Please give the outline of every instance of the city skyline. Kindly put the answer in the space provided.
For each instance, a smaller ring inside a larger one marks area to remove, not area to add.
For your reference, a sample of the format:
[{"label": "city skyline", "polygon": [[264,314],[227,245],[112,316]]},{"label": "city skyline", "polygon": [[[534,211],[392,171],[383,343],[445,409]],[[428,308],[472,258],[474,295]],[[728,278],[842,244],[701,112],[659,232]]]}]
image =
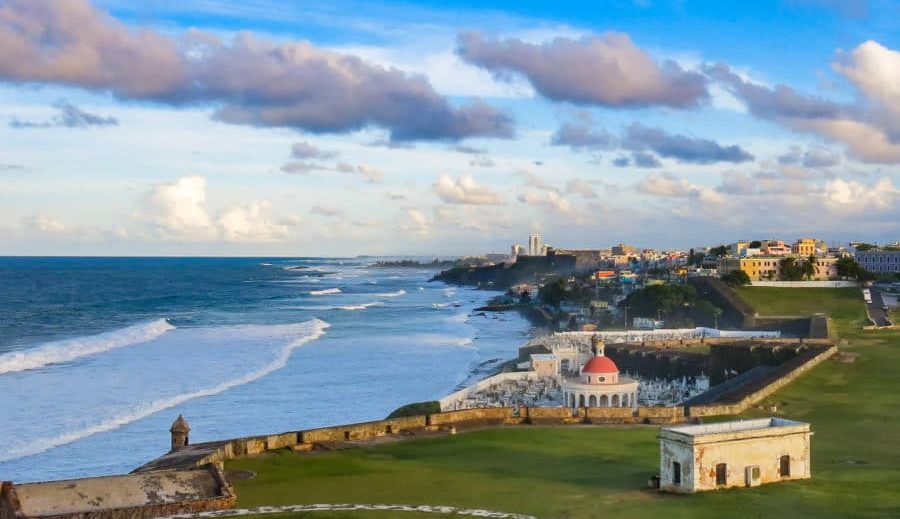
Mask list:
[{"label": "city skyline", "polygon": [[748,239],[816,237],[838,244],[853,240],[892,242],[900,238],[900,30],[900,7],[890,2],[790,0],[727,6],[711,2],[615,1],[597,9],[589,5],[548,6],[538,2],[447,2],[295,4],[223,0],[138,4],[116,0],[50,2],[11,0],[0,2],[0,119],[0,255],[450,255],[500,251],[536,232],[554,246],[587,248],[624,242],[659,248],[683,248]]}]

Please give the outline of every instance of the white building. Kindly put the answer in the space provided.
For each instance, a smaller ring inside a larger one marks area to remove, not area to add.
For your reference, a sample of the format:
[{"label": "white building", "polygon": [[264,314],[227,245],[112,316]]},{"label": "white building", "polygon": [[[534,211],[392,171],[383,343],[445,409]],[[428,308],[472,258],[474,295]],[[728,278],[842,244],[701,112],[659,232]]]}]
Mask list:
[{"label": "white building", "polygon": [[532,256],[537,256],[542,255],[542,239],[541,234],[535,233],[530,235],[529,241],[528,254]]},{"label": "white building", "polygon": [[668,492],[687,493],[733,487],[748,487],[788,480],[807,479],[811,477],[810,425],[806,423],[778,418],[759,419],[684,426],[667,427],[660,430],[660,489]]},{"label": "white building", "polygon": [[519,244],[514,244],[511,246],[510,259],[514,261],[515,261],[516,258],[524,252],[524,248]]},{"label": "white building", "polygon": [[619,376],[619,369],[613,360],[605,356],[605,344],[595,337],[592,346],[596,354],[582,367],[578,378],[562,378],[560,385],[563,392],[565,406],[575,409],[582,407],[630,407],[635,410],[638,406],[638,381]]}]

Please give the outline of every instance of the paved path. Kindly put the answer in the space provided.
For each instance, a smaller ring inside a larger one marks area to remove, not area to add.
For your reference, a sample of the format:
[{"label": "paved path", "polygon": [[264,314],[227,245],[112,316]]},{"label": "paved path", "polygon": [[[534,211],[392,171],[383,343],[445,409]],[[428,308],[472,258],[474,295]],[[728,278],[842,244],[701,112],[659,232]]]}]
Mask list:
[{"label": "paved path", "polygon": [[888,318],[887,314],[884,309],[885,304],[880,292],[875,286],[866,288],[870,289],[872,304],[867,303],[867,308],[870,317],[876,326],[883,327],[891,326],[892,324]]},{"label": "paved path", "polygon": [[325,511],[390,511],[428,513],[501,519],[538,519],[534,516],[475,509],[467,509],[448,506],[415,505],[355,504],[309,504],[305,505],[265,506],[247,509],[235,509],[175,515],[162,519],[186,519],[235,517],[257,515]]}]

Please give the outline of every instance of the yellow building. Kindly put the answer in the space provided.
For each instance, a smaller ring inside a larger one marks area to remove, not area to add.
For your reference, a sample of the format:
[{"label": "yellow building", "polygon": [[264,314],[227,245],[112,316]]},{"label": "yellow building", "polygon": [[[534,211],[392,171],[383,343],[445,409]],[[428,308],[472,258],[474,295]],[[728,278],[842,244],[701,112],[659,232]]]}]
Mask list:
[{"label": "yellow building", "polygon": [[780,275],[780,257],[764,256],[756,256],[747,258],[724,258],[719,260],[718,271],[719,275],[725,275],[737,270],[742,270],[747,274],[751,281],[778,280]]},{"label": "yellow building", "polygon": [[813,238],[799,238],[791,247],[791,253],[805,257],[812,255],[818,255],[821,251],[821,246],[822,242]]},{"label": "yellow building", "polygon": [[[747,274],[751,281],[779,281],[781,276],[780,263],[785,257],[765,256],[756,256],[747,258],[724,258],[719,260],[718,271],[719,275],[725,275],[736,270],[742,270]],[[817,257],[815,272],[811,279],[816,281],[837,279],[837,257]],[[806,261],[809,255],[801,257],[796,257],[797,262]]]}]

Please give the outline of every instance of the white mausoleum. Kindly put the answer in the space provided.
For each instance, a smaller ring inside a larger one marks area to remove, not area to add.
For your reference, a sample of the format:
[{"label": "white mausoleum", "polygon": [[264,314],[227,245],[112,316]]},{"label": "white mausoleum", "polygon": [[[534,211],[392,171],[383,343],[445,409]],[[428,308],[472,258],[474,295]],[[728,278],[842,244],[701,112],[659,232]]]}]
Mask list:
[{"label": "white mausoleum", "polygon": [[660,489],[668,492],[687,493],[733,487],[748,487],[788,480],[811,478],[810,424],[778,418],[764,418],[749,420],[662,428],[660,434]]},{"label": "white mausoleum", "polygon": [[561,385],[566,406],[574,409],[580,407],[626,407],[637,408],[638,381],[619,376],[619,369],[613,360],[605,356],[605,344],[597,337],[593,342],[594,357],[590,358],[581,369],[578,378],[562,378]]}]

